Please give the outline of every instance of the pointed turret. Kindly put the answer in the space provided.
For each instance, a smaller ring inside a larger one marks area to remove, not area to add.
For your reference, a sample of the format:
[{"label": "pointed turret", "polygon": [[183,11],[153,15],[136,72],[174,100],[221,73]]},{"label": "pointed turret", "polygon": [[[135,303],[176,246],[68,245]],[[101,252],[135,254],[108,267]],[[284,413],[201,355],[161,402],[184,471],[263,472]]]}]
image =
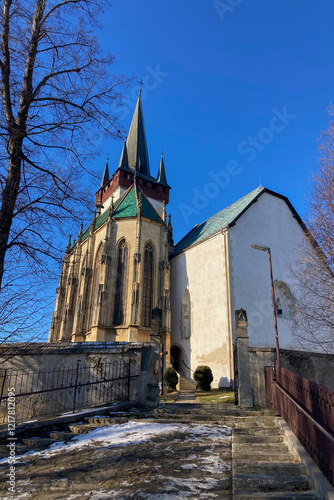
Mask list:
[{"label": "pointed turret", "polygon": [[158,176],[157,181],[158,183],[167,187],[170,187],[167,182],[166,176],[164,163],[163,152],[161,154],[161,159],[160,163]]},{"label": "pointed turret", "polygon": [[90,228],[90,234],[93,234],[95,230],[95,226],[96,222],[97,213],[98,212],[94,211],[92,222]]},{"label": "pointed turret", "polygon": [[150,176],[150,171],[148,153],[146,139],[142,106],[141,99],[141,90],[140,90],[136,106],[132,120],[128,137],[126,143],[129,169],[135,170],[147,176]]},{"label": "pointed turret", "polygon": [[129,164],[127,150],[126,140],[125,139],[122,152],[118,168],[120,168],[128,170],[129,168]]},{"label": "pointed turret", "polygon": [[107,155],[106,163],[103,175],[100,186],[100,189],[104,187],[109,181],[110,177],[109,176],[108,159],[108,157]]},{"label": "pointed turret", "polygon": [[81,243],[81,240],[83,232],[83,223],[81,223],[79,232],[78,237],[78,243]]},{"label": "pointed turret", "polygon": [[68,243],[66,247],[65,253],[69,253],[71,248],[71,235],[69,235],[69,238]]}]

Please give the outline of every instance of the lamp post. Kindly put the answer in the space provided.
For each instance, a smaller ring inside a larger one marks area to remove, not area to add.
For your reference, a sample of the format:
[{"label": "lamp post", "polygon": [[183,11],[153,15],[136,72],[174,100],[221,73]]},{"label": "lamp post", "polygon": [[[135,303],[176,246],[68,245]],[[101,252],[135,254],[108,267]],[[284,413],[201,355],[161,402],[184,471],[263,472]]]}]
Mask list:
[{"label": "lamp post", "polygon": [[273,275],[272,270],[271,251],[269,247],[260,245],[251,245],[252,248],[262,251],[266,251],[268,252],[269,260],[270,274],[271,282],[271,291],[272,299],[273,313],[275,333],[276,351],[276,359],[277,367],[280,367],[280,360],[279,341],[278,336],[277,319],[276,308],[274,288]]}]

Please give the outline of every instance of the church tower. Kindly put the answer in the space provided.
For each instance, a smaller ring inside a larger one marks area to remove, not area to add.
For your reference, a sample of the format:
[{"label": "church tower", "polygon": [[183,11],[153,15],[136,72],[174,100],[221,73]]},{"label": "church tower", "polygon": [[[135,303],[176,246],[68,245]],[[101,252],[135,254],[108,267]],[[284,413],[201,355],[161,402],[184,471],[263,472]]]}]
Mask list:
[{"label": "church tower", "polygon": [[81,225],[77,240],[67,245],[57,292],[57,299],[49,335],[49,342],[120,341],[144,342],[150,340],[152,311],[156,308],[161,310],[161,326],[162,342],[170,352],[170,278],[169,257],[173,244],[171,222],[167,222],[166,209],[169,199],[169,188],[162,154],[157,178],[151,176],[140,92],[128,135],[124,144],[118,167],[110,178],[109,171],[109,162],[107,158],[100,186],[96,194],[96,211],[89,227],[84,232]]}]

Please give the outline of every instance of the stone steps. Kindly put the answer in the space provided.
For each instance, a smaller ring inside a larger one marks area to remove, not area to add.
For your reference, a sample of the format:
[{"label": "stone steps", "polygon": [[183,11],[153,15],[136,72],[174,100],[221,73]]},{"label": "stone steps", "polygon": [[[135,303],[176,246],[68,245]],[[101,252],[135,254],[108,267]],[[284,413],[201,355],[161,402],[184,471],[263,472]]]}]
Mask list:
[{"label": "stone steps", "polygon": [[292,476],[290,475],[299,476],[305,474],[305,468],[303,464],[299,462],[286,462],[282,463],[276,462],[268,462],[266,463],[260,462],[240,461],[234,460],[234,466],[235,470],[240,474],[259,474],[285,476]]},{"label": "stone steps", "polygon": [[233,499],[240,500],[253,499],[278,499],[285,498],[290,500],[297,499],[318,499],[323,498],[315,489],[315,483],[307,474],[305,466],[301,463],[298,455],[288,442],[273,417],[268,416],[267,418],[260,420],[256,417],[250,418],[241,422],[236,421],[232,432],[232,479]]},{"label": "stone steps", "polygon": [[[319,499],[324,497],[315,490],[314,483],[307,474],[305,466],[301,463],[299,457],[272,415],[265,411],[244,411],[234,407],[227,408],[214,405],[183,404],[173,404],[150,411],[138,412],[110,412],[92,417],[87,417],[78,422],[64,426],[52,426],[40,430],[40,437],[28,437],[20,440],[24,443],[18,446],[25,452],[35,448],[47,447],[55,441],[68,441],[76,435],[85,434],[101,427],[123,423],[134,420],[156,423],[167,423],[202,424],[220,426],[225,425],[232,428],[232,450],[227,449],[222,452],[223,458],[232,457],[232,481],[233,499],[239,500],[274,499]],[[223,497],[228,493],[224,491]]]},{"label": "stone steps", "polygon": [[263,489],[266,491],[280,491],[285,490],[289,491],[304,490],[310,490],[310,480],[306,475],[294,476],[284,476],[273,474],[234,474],[233,479],[235,490],[257,491]]},{"label": "stone steps", "polygon": [[50,446],[50,445],[55,441],[49,438],[33,437],[29,437],[31,438],[23,438],[22,441],[24,445],[30,448],[41,448]]},{"label": "stone steps", "polygon": [[74,437],[74,433],[70,432],[52,431],[54,432],[50,432],[50,437],[52,440],[59,441],[68,441]]},{"label": "stone steps", "polygon": [[180,393],[181,392],[185,391],[188,392],[194,392],[196,389],[196,385],[197,385],[195,381],[187,378],[182,375],[179,374],[179,381],[178,385]]},{"label": "stone steps", "polygon": [[323,496],[315,491],[305,492],[281,492],[274,492],[270,491],[260,492],[251,492],[251,494],[248,490],[243,492],[241,491],[232,496],[234,500],[262,500],[266,499],[277,500],[283,499],[290,500],[324,500]]}]

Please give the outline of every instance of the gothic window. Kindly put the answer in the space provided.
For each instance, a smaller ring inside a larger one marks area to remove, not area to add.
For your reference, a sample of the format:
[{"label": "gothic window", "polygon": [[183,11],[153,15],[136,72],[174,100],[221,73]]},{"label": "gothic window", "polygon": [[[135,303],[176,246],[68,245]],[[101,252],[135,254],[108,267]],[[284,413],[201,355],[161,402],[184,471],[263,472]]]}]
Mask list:
[{"label": "gothic window", "polygon": [[93,282],[92,286],[91,299],[91,319],[90,324],[94,324],[94,318],[97,305],[98,302],[99,290],[101,279],[101,258],[103,250],[103,246],[101,244],[96,255],[95,264]]},{"label": "gothic window", "polygon": [[186,339],[190,337],[191,335],[191,307],[189,290],[187,288],[184,293],[182,298],[181,311],[181,338]]},{"label": "gothic window", "polygon": [[116,280],[116,293],[115,300],[114,323],[115,325],[119,325],[124,324],[125,311],[126,295],[127,267],[128,269],[128,248],[125,239],[122,239],[119,244],[118,249],[117,275]]},{"label": "gothic window", "polygon": [[143,282],[142,305],[142,325],[147,327],[151,326],[151,319],[153,304],[152,306],[153,290],[153,268],[154,250],[152,242],[147,242],[145,246],[144,257]]}]

